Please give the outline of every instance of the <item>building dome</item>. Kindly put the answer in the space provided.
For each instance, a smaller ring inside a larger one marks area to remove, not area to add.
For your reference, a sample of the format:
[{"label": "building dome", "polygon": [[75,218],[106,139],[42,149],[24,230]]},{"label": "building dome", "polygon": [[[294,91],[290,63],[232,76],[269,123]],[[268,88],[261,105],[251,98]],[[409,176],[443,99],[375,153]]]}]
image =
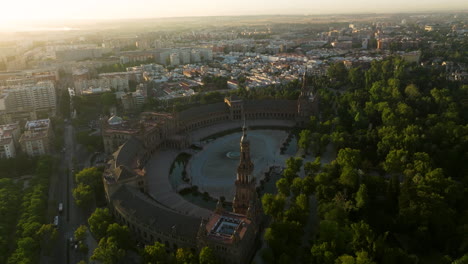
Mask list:
[{"label": "building dome", "polygon": [[107,122],[108,122],[109,125],[119,125],[123,123],[123,119],[115,115],[114,115],[110,117]]}]

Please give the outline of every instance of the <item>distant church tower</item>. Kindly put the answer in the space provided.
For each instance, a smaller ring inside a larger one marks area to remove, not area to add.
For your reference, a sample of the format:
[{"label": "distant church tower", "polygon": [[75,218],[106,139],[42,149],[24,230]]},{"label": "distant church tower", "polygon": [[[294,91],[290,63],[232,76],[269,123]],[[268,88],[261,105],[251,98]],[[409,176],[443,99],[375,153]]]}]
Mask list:
[{"label": "distant church tower", "polygon": [[304,126],[309,120],[310,116],[318,112],[318,101],[313,91],[312,87],[309,86],[307,82],[307,69],[304,73],[302,82],[301,92],[297,102],[298,112],[298,122],[299,126]]},{"label": "distant church tower", "polygon": [[233,202],[233,212],[239,214],[246,215],[250,206],[257,202],[256,185],[255,180],[252,175],[254,167],[250,157],[250,143],[247,137],[247,130],[244,118],[243,134],[241,138],[240,145],[240,161],[237,170],[237,177],[235,183],[236,189],[236,193]]}]

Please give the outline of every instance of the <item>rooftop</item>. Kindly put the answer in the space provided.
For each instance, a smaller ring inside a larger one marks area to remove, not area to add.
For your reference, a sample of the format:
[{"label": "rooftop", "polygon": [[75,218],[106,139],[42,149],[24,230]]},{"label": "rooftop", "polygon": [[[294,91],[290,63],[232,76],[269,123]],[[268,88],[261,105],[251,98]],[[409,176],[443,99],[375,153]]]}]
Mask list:
[{"label": "rooftop", "polygon": [[37,120],[27,121],[25,127],[26,130],[36,131],[41,130],[45,130],[49,128],[50,124],[50,119],[39,119],[41,120]]},{"label": "rooftop", "polygon": [[22,142],[26,140],[35,140],[45,138],[49,137],[48,136],[48,131],[46,130],[40,130],[36,131],[32,130],[33,131],[29,130],[30,131],[25,131],[22,135],[19,141]]},{"label": "rooftop", "polygon": [[247,229],[251,222],[246,216],[237,214],[230,212],[225,212],[221,214],[213,214],[210,218],[206,226],[207,231],[209,236],[213,239],[219,240],[225,243],[233,243],[237,235],[240,240],[246,234]]},{"label": "rooftop", "polygon": [[187,238],[195,240],[197,234],[201,219],[191,216],[180,214],[149,198],[136,189],[123,185],[112,195],[112,201],[118,210],[130,215],[139,223],[146,226],[151,229],[156,229],[166,233],[178,234]]}]

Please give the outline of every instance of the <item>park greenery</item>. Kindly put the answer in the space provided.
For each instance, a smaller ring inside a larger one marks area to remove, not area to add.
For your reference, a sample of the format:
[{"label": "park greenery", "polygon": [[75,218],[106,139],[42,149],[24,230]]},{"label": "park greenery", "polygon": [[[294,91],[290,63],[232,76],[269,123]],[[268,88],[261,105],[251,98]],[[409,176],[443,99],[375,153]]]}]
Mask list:
[{"label": "park greenery", "polygon": [[102,179],[102,169],[94,167],[89,167],[82,170],[75,175],[75,182],[77,183],[77,187],[73,189],[72,193],[77,205],[82,208],[86,210],[90,209],[94,206],[95,202],[104,192],[101,177]]},{"label": "park greenery", "polygon": [[[22,179],[1,175],[0,182],[0,263],[39,263],[39,256],[42,249],[42,254],[46,255],[50,253],[52,243],[57,237],[57,231],[51,223],[51,219],[47,219],[47,214],[48,186],[49,178],[54,168],[54,161],[51,157],[45,156],[31,162],[31,167],[35,168],[31,176]],[[21,170],[18,175],[27,172]]]},{"label": "park greenery", "polygon": [[117,98],[113,92],[106,92],[99,95],[85,96],[74,96],[73,99],[74,108],[76,109],[77,113],[77,118],[73,119],[73,123],[75,127],[86,127],[89,121],[93,120],[97,120],[101,115],[109,115],[111,107],[115,107],[117,104]]},{"label": "park greenery", "polygon": [[[132,249],[132,241],[130,236],[130,232],[127,226],[123,226],[115,223],[110,213],[108,208],[97,208],[91,215],[88,220],[89,228],[95,239],[99,241],[98,245],[95,249],[91,257],[91,260],[96,260],[101,263],[108,264],[119,263],[125,256],[128,250]],[[86,230],[84,226],[74,232],[76,240],[84,241]]]},{"label": "park greenery", "polygon": [[[152,245],[147,245],[141,249],[137,249],[131,237],[129,228],[124,225],[120,225],[114,222],[113,218],[108,208],[97,208],[88,219],[89,229],[94,237],[99,241],[98,246],[92,254],[91,259],[106,264],[125,263],[129,251],[138,251],[142,258],[142,263],[148,264],[150,263],[154,264],[159,263],[164,264],[168,263],[181,264],[215,264],[219,263],[216,259],[212,250],[207,247],[203,248],[198,255],[190,249],[180,248],[173,252],[168,253],[171,249],[166,247],[163,243],[156,242]],[[83,241],[86,236],[86,227],[79,227],[75,232],[75,237],[76,241]]]},{"label": "park greenery", "polygon": [[173,252],[168,253],[169,248],[164,244],[156,241],[153,245],[146,245],[141,253],[143,260],[143,264],[151,264],[155,263],[168,264],[218,264],[220,263],[216,258],[212,249],[208,247],[203,247],[197,255],[192,249],[184,248],[180,248]]},{"label": "park greenery", "polygon": [[78,143],[85,147],[87,151],[91,153],[101,151],[105,150],[104,149],[102,138],[100,132],[96,135],[91,135],[89,131],[87,130],[83,130],[85,131],[80,131],[76,133],[76,139]]},{"label": "park greenery", "polygon": [[96,73],[100,74],[101,73],[120,72],[125,72],[126,70],[126,68],[131,67],[138,66],[144,64],[154,63],[154,59],[149,59],[146,61],[142,62],[140,61],[136,62],[122,63],[118,63],[106,65],[104,65],[96,69]]},{"label": "park greenery", "polygon": [[[267,247],[260,252],[266,263],[464,263],[468,257],[468,206],[465,201],[468,196],[468,107],[466,103],[468,96],[468,86],[446,80],[443,70],[408,63],[396,56],[380,61],[373,61],[368,69],[353,67],[349,69],[338,63],[329,68],[327,77],[310,79],[309,83],[313,84],[320,99],[320,115],[312,116],[308,125],[300,134],[298,146],[317,157],[316,161],[303,163],[298,157],[289,159],[281,179],[276,182],[278,194],[265,194],[262,198],[263,210],[270,220],[264,235]],[[337,153],[335,160],[322,165],[319,157],[329,150]],[[305,177],[297,177],[303,165]],[[317,208],[309,206],[315,198]],[[316,224],[310,218],[315,215],[317,219]]]}]

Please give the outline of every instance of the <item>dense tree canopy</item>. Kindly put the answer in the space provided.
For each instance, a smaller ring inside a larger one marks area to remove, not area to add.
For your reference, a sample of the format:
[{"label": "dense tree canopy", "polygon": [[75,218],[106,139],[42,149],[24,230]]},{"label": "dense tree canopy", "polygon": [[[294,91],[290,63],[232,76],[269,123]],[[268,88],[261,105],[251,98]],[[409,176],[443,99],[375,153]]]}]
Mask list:
[{"label": "dense tree canopy", "polygon": [[[264,211],[272,220],[264,235],[268,246],[261,254],[267,262],[280,263],[284,261],[308,263],[419,263],[459,263],[468,250],[468,205],[464,202],[468,196],[468,125],[468,107],[466,103],[468,96],[468,86],[455,82],[448,81],[439,69],[406,63],[402,58],[391,57],[381,61],[373,61],[367,70],[352,67],[348,70],[340,63],[330,66],[327,78],[311,80],[320,87],[317,92],[320,97],[320,115],[311,117],[309,125],[300,135],[300,147],[311,150],[312,155],[323,156],[325,149],[335,149],[337,154],[335,160],[322,165],[320,159],[304,164],[305,177],[299,178],[297,173],[302,164],[294,164],[293,160],[288,160],[282,177],[276,183],[278,194],[266,194],[261,198]],[[317,213],[319,220],[315,232],[307,233],[310,220],[302,220],[309,214],[304,198],[312,194],[317,200]],[[291,238],[292,233],[300,238]],[[325,148],[330,143],[333,148]],[[335,88],[343,92],[336,93]]]}]

